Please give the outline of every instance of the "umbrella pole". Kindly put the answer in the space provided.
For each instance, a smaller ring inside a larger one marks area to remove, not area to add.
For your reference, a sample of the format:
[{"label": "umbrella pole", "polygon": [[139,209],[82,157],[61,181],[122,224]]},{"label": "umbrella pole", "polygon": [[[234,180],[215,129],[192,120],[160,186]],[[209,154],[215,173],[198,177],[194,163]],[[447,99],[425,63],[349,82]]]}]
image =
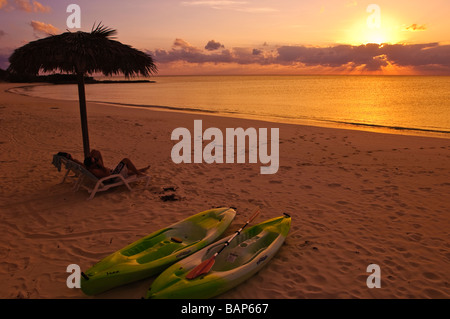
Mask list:
[{"label": "umbrella pole", "polygon": [[84,74],[79,73],[77,74],[78,80],[78,86],[79,100],[80,112],[82,131],[83,143],[84,155],[85,157],[89,156],[90,152],[89,139],[88,131],[87,114],[86,106],[85,87]]}]

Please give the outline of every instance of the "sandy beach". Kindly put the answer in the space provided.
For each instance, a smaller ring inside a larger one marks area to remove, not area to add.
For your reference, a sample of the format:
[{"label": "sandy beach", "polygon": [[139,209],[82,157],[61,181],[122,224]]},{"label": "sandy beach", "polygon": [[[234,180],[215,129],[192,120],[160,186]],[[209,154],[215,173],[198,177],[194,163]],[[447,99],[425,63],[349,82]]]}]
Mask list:
[{"label": "sandy beach", "polygon": [[[88,112],[91,147],[102,151],[106,165],[113,166],[126,156],[140,167],[150,165],[151,184],[147,189],[139,182],[130,193],[124,186],[99,194],[89,202],[87,191],[72,192],[70,183],[60,184],[64,174],[52,165],[52,154],[62,151],[71,153],[75,158],[82,159],[82,143],[78,102],[58,101],[12,94],[5,91],[18,85],[2,83],[0,87],[0,279],[0,298],[64,299],[87,298],[142,298],[154,278],[118,288],[95,297],[87,297],[78,289],[66,287],[67,265],[76,264],[85,270],[104,257],[150,233],[203,210],[220,206],[236,207],[238,213],[227,234],[237,230],[254,207],[259,206],[262,212],[254,224],[287,212],[292,216],[292,227],[284,245],[274,259],[259,273],[243,284],[218,297],[231,299],[246,298],[291,299],[320,298],[450,298],[450,164],[450,139],[376,133],[360,131],[274,123],[218,116],[122,107],[88,103]],[[280,168],[276,175],[260,175],[260,164],[174,164],[171,158],[171,132],[178,127],[192,128],[196,119],[202,119],[204,127],[280,128]],[[366,284],[370,263],[381,267],[381,289],[369,289]],[[176,201],[163,201],[161,197],[173,194]]]}]

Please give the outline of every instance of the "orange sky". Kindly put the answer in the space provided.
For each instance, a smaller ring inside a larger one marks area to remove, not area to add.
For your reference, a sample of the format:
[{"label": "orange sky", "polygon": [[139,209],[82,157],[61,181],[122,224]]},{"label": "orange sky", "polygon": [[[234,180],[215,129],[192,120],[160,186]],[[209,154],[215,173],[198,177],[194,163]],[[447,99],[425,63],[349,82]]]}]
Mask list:
[{"label": "orange sky", "polygon": [[[258,0],[254,1],[226,0],[171,0],[159,1],[137,0],[128,2],[99,0],[95,1],[80,0],[82,30],[89,31],[94,23],[102,21],[106,25],[118,29],[118,40],[150,53],[155,57],[161,74],[375,74],[450,74],[450,40],[448,31],[450,27],[450,0],[373,1],[343,0]],[[7,59],[14,49],[28,42],[48,35],[66,31],[67,6],[74,1],[46,0],[0,0],[0,67],[7,68]],[[369,43],[377,43],[379,48],[374,47]]]}]

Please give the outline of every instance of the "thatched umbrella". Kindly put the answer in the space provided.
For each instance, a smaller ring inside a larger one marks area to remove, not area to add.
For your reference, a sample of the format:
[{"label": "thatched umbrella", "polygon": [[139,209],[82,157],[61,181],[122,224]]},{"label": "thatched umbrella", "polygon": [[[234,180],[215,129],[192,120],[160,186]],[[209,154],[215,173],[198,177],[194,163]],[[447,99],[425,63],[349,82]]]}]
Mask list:
[{"label": "thatched umbrella", "polygon": [[31,42],[16,50],[9,59],[10,64],[8,71],[12,73],[36,75],[40,72],[58,71],[77,75],[84,153],[86,157],[90,152],[87,118],[84,77],[89,74],[101,73],[107,76],[119,74],[123,74],[128,78],[136,75],[149,76],[157,72],[157,68],[151,56],[112,39],[117,32],[100,24],[90,32],[68,32],[58,35],[53,35],[46,38]]}]

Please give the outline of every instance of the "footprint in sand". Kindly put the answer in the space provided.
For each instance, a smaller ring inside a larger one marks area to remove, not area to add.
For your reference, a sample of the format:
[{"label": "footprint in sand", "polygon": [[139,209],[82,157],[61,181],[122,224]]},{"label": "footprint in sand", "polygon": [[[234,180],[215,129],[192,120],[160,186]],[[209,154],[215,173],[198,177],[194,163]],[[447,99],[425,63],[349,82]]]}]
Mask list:
[{"label": "footprint in sand", "polygon": [[442,292],[438,290],[430,288],[429,289],[425,289],[424,292],[428,297],[432,299],[436,299],[447,298],[448,296]]},{"label": "footprint in sand", "polygon": [[0,272],[3,273],[12,273],[18,270],[19,268],[17,264],[6,262],[4,262],[0,264]]},{"label": "footprint in sand", "polygon": [[320,284],[325,284],[327,282],[326,278],[321,275],[315,275],[312,279],[316,282]]},{"label": "footprint in sand", "polygon": [[332,184],[328,184],[328,187],[332,188],[336,188],[341,187],[341,184],[335,183],[330,183]]},{"label": "footprint in sand", "polygon": [[272,180],[268,182],[271,184],[281,184],[284,182],[277,180]]},{"label": "footprint in sand", "polygon": [[438,276],[435,274],[430,272],[426,272],[422,274],[424,275],[423,276],[428,279],[434,281],[438,281],[440,280],[439,276]]},{"label": "footprint in sand", "polygon": [[309,292],[318,292],[322,291],[322,289],[318,287],[310,285],[306,286],[305,289]]},{"label": "footprint in sand", "polygon": [[408,236],[411,240],[416,241],[420,241],[422,238],[422,234],[418,233],[407,233]]}]

